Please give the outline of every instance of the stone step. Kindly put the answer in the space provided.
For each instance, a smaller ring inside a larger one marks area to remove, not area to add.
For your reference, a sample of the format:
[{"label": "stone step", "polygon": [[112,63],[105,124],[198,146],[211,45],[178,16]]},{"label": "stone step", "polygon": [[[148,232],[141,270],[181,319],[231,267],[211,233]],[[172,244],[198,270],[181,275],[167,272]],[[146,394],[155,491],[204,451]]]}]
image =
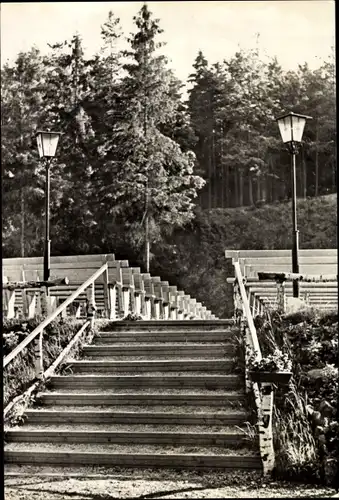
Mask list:
[{"label": "stone step", "polygon": [[201,371],[225,373],[231,371],[234,362],[230,359],[194,360],[174,360],[167,360],[121,361],[93,360],[83,360],[79,361],[75,360],[69,363],[69,365],[74,373],[80,373],[103,372],[107,373],[120,372],[142,373],[158,371],[165,372],[181,371],[184,372],[197,372]]},{"label": "stone step", "polygon": [[166,343],[177,343],[186,342],[195,343],[228,342],[232,341],[234,337],[234,332],[230,331],[195,331],[162,331],[158,332],[138,331],[128,332],[124,331],[110,332],[98,332],[93,340],[93,345],[120,343],[129,343],[133,342],[140,343],[155,343],[159,342]]},{"label": "stone step", "polygon": [[179,376],[171,374],[172,375],[150,375],[146,376],[142,375],[84,375],[60,376],[54,376],[50,378],[51,387],[55,388],[66,387],[74,387],[78,386],[83,388],[88,387],[109,388],[122,387],[168,387],[172,388],[181,387],[185,388],[202,387],[211,390],[218,388],[231,389],[243,387],[244,383],[244,377],[237,375],[203,375],[199,374],[195,375],[185,375]]},{"label": "stone step", "polygon": [[218,446],[231,446],[244,447],[250,443],[243,432],[204,432],[161,432],[163,431],[154,432],[146,431],[142,432],[128,431],[87,430],[39,429],[23,429],[9,430],[6,434],[6,443],[19,442],[46,443],[83,443],[106,444],[110,443],[133,444],[155,444],[194,445],[203,446],[207,445]]},{"label": "stone step", "polygon": [[[67,466],[80,465],[132,467],[174,468],[183,468],[199,470],[222,469],[262,470],[260,457],[254,453],[240,454],[232,450],[224,450],[224,454],[208,454],[202,449],[195,450],[192,446],[190,453],[182,453],[180,448],[171,447],[170,453],[165,454],[164,445],[156,451],[148,453],[143,451],[146,445],[141,445],[137,452],[130,448],[130,452],[118,451],[82,451],[74,450],[72,446],[67,447],[64,443],[60,448],[55,444],[46,451],[46,446],[26,449],[21,447],[12,449],[7,446],[4,454],[5,462],[9,464],[38,465],[58,465]],[[18,445],[20,443],[13,443],[12,446]]]},{"label": "stone step", "polygon": [[26,411],[27,421],[28,425],[35,424],[88,424],[114,424],[118,423],[125,424],[147,424],[178,425],[220,425],[224,426],[235,425],[244,425],[248,417],[247,412],[239,410],[221,412],[191,413],[181,413],[177,411],[167,412],[157,412],[147,411],[141,412],[98,410],[100,409],[85,410],[82,408],[75,410],[67,409],[63,410],[55,409],[40,410],[36,409],[30,409]]},{"label": "stone step", "polygon": [[62,393],[44,392],[38,394],[38,402],[44,405],[83,405],[129,405],[146,404],[186,406],[188,405],[201,406],[205,405],[212,406],[223,406],[239,404],[243,404],[245,400],[245,393],[237,392],[230,392],[222,394],[200,394],[166,394],[162,393],[156,394],[138,393],[138,392],[127,394],[109,394],[96,393],[87,391],[86,393],[78,393],[68,392]]},{"label": "stone step", "polygon": [[113,355],[118,356],[134,356],[146,356],[150,358],[173,355],[180,356],[194,356],[195,358],[201,355],[214,357],[216,356],[219,358],[228,355],[232,355],[234,352],[234,347],[230,344],[219,344],[215,343],[211,344],[195,344],[191,343],[171,344],[147,344],[134,343],[122,345],[120,344],[112,345],[84,345],[83,352],[85,356],[108,356]]}]

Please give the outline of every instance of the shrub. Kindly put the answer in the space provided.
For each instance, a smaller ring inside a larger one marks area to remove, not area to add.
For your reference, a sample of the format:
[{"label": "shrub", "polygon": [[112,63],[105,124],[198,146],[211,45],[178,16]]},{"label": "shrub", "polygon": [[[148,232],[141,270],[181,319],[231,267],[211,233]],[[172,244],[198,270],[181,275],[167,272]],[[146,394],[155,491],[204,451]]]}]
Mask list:
[{"label": "shrub", "polygon": [[[4,408],[15,397],[24,392],[35,380],[35,375],[34,364],[35,360],[34,351],[34,340],[24,348],[3,370],[4,404]],[[83,320],[78,320],[71,318],[65,319],[61,318],[50,323],[44,331],[43,338],[43,365],[45,370],[49,367],[79,330],[83,324]],[[3,326],[3,345],[4,355],[8,354],[28,335],[40,324],[43,318],[35,318],[31,320],[5,320]]]},{"label": "shrub", "polygon": [[257,332],[260,345],[268,358],[276,349],[284,349],[292,360],[293,378],[289,388],[289,393],[285,394],[278,388],[275,398],[274,433],[274,443],[276,454],[276,473],[279,478],[284,479],[304,480],[310,482],[320,481],[332,485],[336,485],[336,479],[339,475],[338,459],[339,455],[339,446],[338,425],[335,419],[337,411],[338,377],[338,339],[337,335],[338,317],[337,312],[324,313],[311,309],[296,312],[285,317],[275,312],[256,319]]},{"label": "shrub", "polygon": [[319,466],[319,458],[316,444],[308,418],[305,399],[298,392],[292,382],[289,392],[282,398],[276,398],[276,408],[274,418],[274,445],[276,453],[276,476],[282,479],[295,480],[311,482],[318,482],[320,477]]}]

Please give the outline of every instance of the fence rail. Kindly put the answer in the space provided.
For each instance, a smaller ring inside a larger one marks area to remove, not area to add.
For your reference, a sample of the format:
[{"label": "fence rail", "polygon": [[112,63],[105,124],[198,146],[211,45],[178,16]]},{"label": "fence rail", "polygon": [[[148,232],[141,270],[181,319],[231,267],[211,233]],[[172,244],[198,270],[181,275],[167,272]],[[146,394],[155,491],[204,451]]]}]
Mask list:
[{"label": "fence rail", "polygon": [[[40,334],[41,335],[44,329],[60,314],[83,292],[90,286],[92,285],[99,276],[107,270],[107,263],[105,263],[73,293],[53,312],[37,327],[15,348],[4,358],[3,363],[4,368],[29,344]],[[42,353],[40,353],[41,363],[41,370],[42,368]]]}]

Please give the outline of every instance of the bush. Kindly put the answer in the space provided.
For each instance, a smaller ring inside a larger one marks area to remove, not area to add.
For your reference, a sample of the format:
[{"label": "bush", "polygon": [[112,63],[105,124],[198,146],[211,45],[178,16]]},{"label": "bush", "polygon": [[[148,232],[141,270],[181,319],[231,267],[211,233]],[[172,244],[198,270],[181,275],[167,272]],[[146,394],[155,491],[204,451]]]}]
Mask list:
[{"label": "bush", "polygon": [[[24,348],[3,370],[4,407],[17,396],[23,393],[35,380],[35,375],[34,364],[35,360],[34,351],[34,340]],[[49,367],[79,330],[83,324],[83,320],[78,320],[71,318],[65,319],[61,318],[50,323],[44,331],[43,340],[43,365],[45,370]],[[35,318],[31,320],[4,320],[3,329],[3,351],[5,356],[8,354],[18,345],[40,324],[43,318]]]},{"label": "bush", "polygon": [[319,456],[316,444],[308,418],[305,399],[301,397],[293,383],[291,383],[289,392],[280,398],[276,398],[276,409],[274,417],[274,446],[276,454],[276,477],[280,479],[304,481],[313,483],[318,482],[320,478],[319,463]]},{"label": "bush", "polygon": [[276,452],[276,475],[281,479],[320,482],[335,486],[339,472],[339,425],[336,420],[338,396],[338,314],[333,312],[323,313],[313,309],[296,312],[285,317],[275,312],[255,319],[259,343],[263,350],[263,355],[268,356],[276,349],[287,351],[292,361],[293,377],[289,387],[289,392],[285,395],[279,387],[275,397],[274,436],[274,444]]}]

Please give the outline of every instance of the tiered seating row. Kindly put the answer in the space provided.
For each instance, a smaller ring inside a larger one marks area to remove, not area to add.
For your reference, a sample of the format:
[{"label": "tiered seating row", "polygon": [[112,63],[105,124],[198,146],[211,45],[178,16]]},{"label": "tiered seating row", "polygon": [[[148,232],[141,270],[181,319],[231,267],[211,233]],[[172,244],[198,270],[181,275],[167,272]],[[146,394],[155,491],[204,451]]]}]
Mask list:
[{"label": "tiered seating row", "polygon": [[[290,273],[292,269],[292,259],[290,250],[226,250],[225,257],[234,260],[239,260],[241,271],[246,280],[246,288],[253,314],[258,314],[263,306],[277,307],[278,302],[277,284],[273,281],[259,281],[258,272],[273,273]],[[299,282],[300,298],[310,306],[325,310],[338,309],[338,290],[337,269],[338,259],[336,249],[301,249],[299,253],[299,272],[304,275],[319,276],[315,282]],[[284,285],[284,292],[285,298],[292,297],[292,281],[286,281]],[[321,277],[331,277],[331,281],[321,281]]]},{"label": "tiered seating row", "polygon": [[[94,287],[94,297],[98,315],[112,319],[124,317],[130,312],[134,312],[148,319],[215,319],[214,315],[203,305],[165,281],[161,281],[161,277],[153,277],[147,273],[142,273],[139,267],[130,267],[127,260],[116,261],[113,254],[51,257],[51,279],[68,277],[69,285],[58,285],[49,288],[49,307],[51,312],[107,261],[108,270],[96,280]],[[22,312],[25,317],[32,317],[37,314],[41,313],[40,293],[39,289],[26,289],[13,292],[5,291],[4,296],[4,310],[7,317],[14,317]],[[43,273],[43,259],[36,257],[31,258],[3,259],[3,282],[24,281],[41,281]],[[66,310],[64,314],[73,314],[78,317],[82,315],[87,303],[87,295],[84,291],[78,298],[76,302]]]}]

